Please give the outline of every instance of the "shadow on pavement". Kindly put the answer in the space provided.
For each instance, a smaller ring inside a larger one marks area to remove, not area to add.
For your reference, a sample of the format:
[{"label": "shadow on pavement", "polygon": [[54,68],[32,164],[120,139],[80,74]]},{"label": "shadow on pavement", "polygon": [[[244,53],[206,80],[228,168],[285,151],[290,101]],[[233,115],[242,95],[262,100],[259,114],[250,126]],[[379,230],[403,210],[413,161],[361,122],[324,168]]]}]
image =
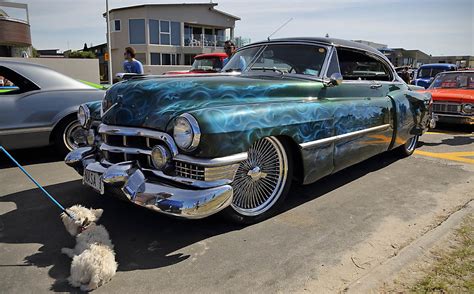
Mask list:
[{"label": "shadow on pavement", "polygon": [[[119,265],[118,271],[130,271],[159,268],[176,264],[190,257],[179,252],[183,248],[211,237],[240,229],[242,227],[229,223],[217,216],[201,220],[188,221],[170,218],[107,196],[102,197],[82,185],[79,180],[48,186],[47,190],[53,195],[66,207],[79,203],[87,207],[104,208],[104,213],[99,223],[104,225],[108,230],[115,247],[117,261]],[[28,244],[35,243],[42,244],[38,252],[25,258],[25,264],[38,267],[50,267],[49,274],[55,281],[50,290],[61,292],[77,290],[68,285],[66,280],[69,275],[70,259],[59,252],[62,247],[74,247],[75,240],[67,233],[59,219],[60,211],[41,195],[38,189],[33,189],[0,197],[0,202],[14,202],[18,208],[0,216],[0,224],[4,224],[0,237],[0,243],[19,244]],[[309,186],[294,186],[281,212],[287,211],[323,195],[369,173],[385,167],[400,159],[392,151],[375,157],[322,179]]]},{"label": "shadow on pavement", "polygon": [[458,124],[437,123],[436,128],[431,131],[433,131],[437,132],[458,133],[472,134],[474,131],[474,125]]},{"label": "shadow on pavement", "polygon": [[[53,146],[47,146],[49,147],[33,148],[29,149],[13,150],[14,151],[7,150],[21,165],[25,165],[45,163],[57,161],[63,161],[64,157],[57,152]],[[7,156],[0,150],[0,169],[5,168],[13,167],[15,166]]]},{"label": "shadow on pavement", "polygon": [[474,143],[474,137],[463,136],[459,136],[453,135],[453,138],[448,138],[444,139],[439,142],[426,142],[420,141],[420,146],[437,146],[441,145],[456,146],[460,146],[469,145]]}]

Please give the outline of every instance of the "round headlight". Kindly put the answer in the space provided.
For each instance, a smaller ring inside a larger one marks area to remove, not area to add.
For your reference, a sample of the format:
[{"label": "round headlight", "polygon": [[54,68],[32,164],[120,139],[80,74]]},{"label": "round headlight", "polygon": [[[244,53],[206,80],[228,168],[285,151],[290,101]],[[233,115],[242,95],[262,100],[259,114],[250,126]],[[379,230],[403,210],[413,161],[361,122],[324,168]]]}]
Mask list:
[{"label": "round headlight", "polygon": [[168,149],[163,146],[159,145],[156,145],[152,150],[151,156],[151,160],[153,165],[156,169],[160,170],[164,168],[171,158],[170,151],[169,153]]},{"label": "round headlight", "polygon": [[192,115],[186,113],[181,115],[175,119],[174,125],[173,136],[176,143],[178,147],[186,151],[190,151],[195,149],[198,145],[200,140],[200,135],[201,135],[198,123]]},{"label": "round headlight", "polygon": [[90,120],[90,113],[89,109],[86,105],[82,104],[84,105],[80,105],[79,108],[77,115],[79,122],[80,123],[82,127],[87,128],[89,124]]},{"label": "round headlight", "polygon": [[462,107],[463,112],[469,114],[473,113],[474,111],[474,105],[470,104],[464,104]]}]

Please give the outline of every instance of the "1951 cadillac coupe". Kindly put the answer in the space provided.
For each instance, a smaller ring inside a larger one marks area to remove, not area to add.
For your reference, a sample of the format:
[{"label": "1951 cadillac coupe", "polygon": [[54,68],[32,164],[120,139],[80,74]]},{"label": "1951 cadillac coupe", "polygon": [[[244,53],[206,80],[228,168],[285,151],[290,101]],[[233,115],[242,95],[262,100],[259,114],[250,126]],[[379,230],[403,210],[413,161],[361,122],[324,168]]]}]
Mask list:
[{"label": "1951 cadillac coupe", "polygon": [[283,202],[293,180],[308,184],[375,155],[395,148],[406,157],[413,153],[420,135],[427,130],[431,117],[431,95],[414,91],[398,77],[393,67],[383,54],[367,46],[347,41],[327,38],[291,38],[256,43],[240,48],[220,74],[185,76],[138,77],[116,84],[108,90],[103,101],[81,105],[78,115],[83,125],[96,133],[94,145],[72,151],[66,158],[66,163],[76,169],[83,177],[84,183],[102,193],[111,193],[136,204],[170,215],[186,218],[202,218],[221,211],[232,219],[242,223],[254,223],[272,215]]}]

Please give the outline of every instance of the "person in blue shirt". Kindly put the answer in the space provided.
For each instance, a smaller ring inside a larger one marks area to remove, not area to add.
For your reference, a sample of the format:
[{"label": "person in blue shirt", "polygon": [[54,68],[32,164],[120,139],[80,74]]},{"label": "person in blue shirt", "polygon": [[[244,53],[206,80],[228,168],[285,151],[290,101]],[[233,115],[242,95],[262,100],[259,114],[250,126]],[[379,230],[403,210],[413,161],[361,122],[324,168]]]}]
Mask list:
[{"label": "person in blue shirt", "polygon": [[[236,51],[236,47],[234,43],[230,40],[229,40],[224,43],[224,51],[227,55],[228,57],[223,60],[223,67],[227,64]],[[238,66],[241,72],[242,71],[247,67],[247,64],[245,60],[241,55],[239,59],[239,64]]]},{"label": "person in blue shirt", "polygon": [[124,72],[129,73],[139,74],[143,74],[144,72],[143,66],[141,62],[140,61],[135,59],[136,53],[135,49],[132,47],[126,47],[125,49],[124,56],[125,60],[123,64],[123,68]]}]

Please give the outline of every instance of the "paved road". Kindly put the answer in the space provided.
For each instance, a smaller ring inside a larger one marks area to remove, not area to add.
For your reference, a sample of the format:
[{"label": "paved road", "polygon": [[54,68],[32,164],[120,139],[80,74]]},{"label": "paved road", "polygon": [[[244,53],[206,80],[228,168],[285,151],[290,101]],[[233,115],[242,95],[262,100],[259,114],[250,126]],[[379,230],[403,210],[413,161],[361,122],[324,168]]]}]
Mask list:
[{"label": "paved road", "polygon": [[[228,224],[218,217],[197,221],[183,221],[172,219],[105,197],[100,197],[80,183],[79,177],[70,169],[50,149],[37,149],[14,152],[16,156],[39,181],[66,206],[77,203],[104,208],[102,223],[107,227],[116,246],[119,269],[116,277],[108,284],[99,289],[98,293],[145,293],[153,290],[165,293],[202,292],[319,292],[340,290],[372,268],[396,254],[402,248],[440,223],[448,216],[474,198],[474,135],[469,128],[436,130],[422,137],[419,150],[413,157],[399,160],[393,153],[383,154],[307,186],[293,188],[284,211],[272,219],[252,226],[242,227]],[[50,291],[72,291],[65,281],[68,275],[70,260],[59,252],[61,247],[74,245],[74,240],[67,234],[58,218],[59,211],[38,192],[4,157],[0,157],[0,287],[3,293],[40,293]]]}]

